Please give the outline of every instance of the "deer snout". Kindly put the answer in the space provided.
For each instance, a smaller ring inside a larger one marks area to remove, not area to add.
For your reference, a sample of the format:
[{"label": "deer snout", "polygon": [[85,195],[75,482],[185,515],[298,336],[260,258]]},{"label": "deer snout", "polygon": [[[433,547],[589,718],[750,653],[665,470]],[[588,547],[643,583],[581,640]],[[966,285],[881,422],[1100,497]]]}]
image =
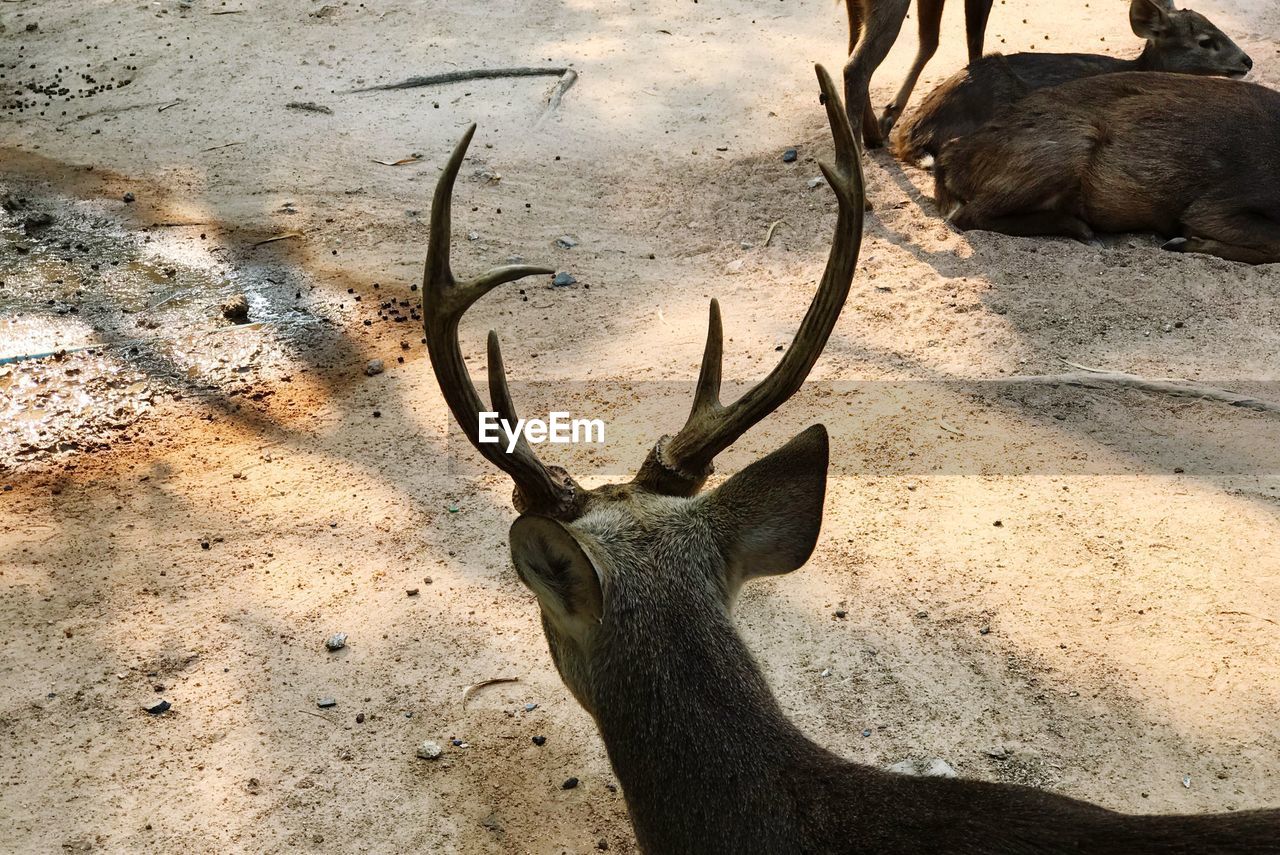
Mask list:
[{"label": "deer snout", "polygon": [[1236,79],[1245,77],[1252,70],[1254,63],[1250,56],[1242,52],[1239,61],[1239,70],[1231,73],[1229,76]]}]

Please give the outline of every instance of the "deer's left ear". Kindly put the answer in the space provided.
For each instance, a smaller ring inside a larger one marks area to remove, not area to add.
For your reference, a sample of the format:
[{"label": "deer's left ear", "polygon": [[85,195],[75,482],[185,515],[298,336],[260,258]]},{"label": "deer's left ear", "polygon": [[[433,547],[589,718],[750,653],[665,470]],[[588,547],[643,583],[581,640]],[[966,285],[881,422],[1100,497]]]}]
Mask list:
[{"label": "deer's left ear", "polygon": [[513,562],[522,581],[535,593],[544,615],[555,623],[562,631],[578,636],[600,621],[603,610],[603,601],[601,579],[596,567],[573,533],[566,526],[551,518],[524,514],[513,523],[509,535]]},{"label": "deer's left ear", "polygon": [[729,577],[726,581],[732,597],[748,578],[791,572],[804,564],[814,549],[821,526],[829,455],[829,444],[825,426],[815,425],[802,432],[781,448],[739,472],[707,496],[716,537],[727,560]]},{"label": "deer's left ear", "polygon": [[1168,33],[1171,25],[1169,13],[1175,10],[1171,0],[1131,0],[1130,16],[1131,28],[1139,38],[1153,40]]}]

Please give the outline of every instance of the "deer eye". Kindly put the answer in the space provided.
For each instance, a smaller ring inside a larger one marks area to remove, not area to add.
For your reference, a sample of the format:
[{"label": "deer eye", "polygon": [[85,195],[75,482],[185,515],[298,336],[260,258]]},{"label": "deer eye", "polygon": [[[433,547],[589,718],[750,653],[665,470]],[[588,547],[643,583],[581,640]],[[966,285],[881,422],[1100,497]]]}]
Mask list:
[{"label": "deer eye", "polygon": [[1211,37],[1203,36],[1198,39],[1198,45],[1203,49],[1211,49],[1215,47],[1215,42]]}]

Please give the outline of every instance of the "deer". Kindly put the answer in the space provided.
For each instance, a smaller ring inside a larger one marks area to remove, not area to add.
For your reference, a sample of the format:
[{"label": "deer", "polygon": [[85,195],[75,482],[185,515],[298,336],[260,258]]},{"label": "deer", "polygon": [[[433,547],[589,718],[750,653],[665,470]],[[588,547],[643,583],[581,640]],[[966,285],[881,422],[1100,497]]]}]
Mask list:
[{"label": "deer", "polygon": [[[848,61],[844,69],[845,95],[851,124],[861,123],[863,143],[869,148],[881,147],[905,107],[925,67],[937,51],[945,0],[917,0],[919,46],[907,78],[881,117],[877,118],[869,97],[870,81],[875,72],[884,61],[897,39],[910,7],[911,0],[845,0],[849,24]],[[982,56],[986,29],[993,0],[965,0],[966,41],[969,61],[973,62]]]},{"label": "deer", "polygon": [[1079,80],[1033,93],[973,133],[942,145],[934,170],[936,204],[952,224],[961,230],[982,229],[1013,235],[1058,235],[1096,244],[1095,232],[1152,231],[1170,239],[1162,245],[1169,251],[1203,253],[1250,264],[1280,263],[1280,93],[1254,83],[1156,72],[1126,72]]},{"label": "deer", "polygon": [[1132,31],[1146,43],[1139,56],[1127,59],[1095,54],[1060,54],[1025,52],[1008,55],[990,54],[975,61],[937,87],[908,118],[893,129],[890,149],[898,159],[911,163],[931,163],[944,143],[975,131],[1004,109],[1033,91],[1092,76],[1123,72],[1161,71],[1197,75],[1243,78],[1252,68],[1253,60],[1206,17],[1194,11],[1177,9],[1172,0],[1131,0],[1129,14]]},{"label": "deer", "polygon": [[[822,853],[861,855],[1044,853],[1241,855],[1280,852],[1280,810],[1196,816],[1130,816],[1038,789],[972,780],[905,776],[850,762],[811,741],[787,718],[730,617],[740,590],[752,579],[791,573],[807,563],[820,535],[830,447],[825,427],[816,424],[705,493],[716,456],[799,391],[824,348],[850,291],[859,255],[863,222],[861,155],[833,80],[820,64],[816,70],[834,141],[835,159],[819,165],[838,202],[836,226],[824,272],[792,343],[771,372],[731,404],[721,402],[723,331],[719,304],[711,301],[706,344],[688,418],[678,431],[657,440],[631,481],[584,490],[564,468],[543,464],[526,441],[513,449],[478,442],[478,415],[484,406],[463,358],[458,333],[461,317],[474,302],[498,285],[552,269],[529,265],[507,265],[459,282],[450,261],[452,189],[476,126],[467,129],[440,175],[431,210],[422,299],[427,345],[437,383],[455,420],[480,455],[512,478],[515,519],[508,534],[516,574],[535,596],[551,658],[571,694],[594,719],[621,787],[639,846],[647,854]],[[488,384],[491,410],[514,423],[515,413],[496,332],[487,338]]]}]

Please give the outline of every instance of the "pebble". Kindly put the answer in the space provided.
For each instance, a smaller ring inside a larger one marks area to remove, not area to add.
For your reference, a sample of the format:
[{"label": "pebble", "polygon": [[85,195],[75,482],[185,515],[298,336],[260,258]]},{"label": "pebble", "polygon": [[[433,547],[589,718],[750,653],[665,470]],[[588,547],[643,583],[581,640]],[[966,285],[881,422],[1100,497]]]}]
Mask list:
[{"label": "pebble", "polygon": [[136,198],[133,192],[129,192],[124,193],[122,198],[123,202],[128,203],[133,203]]},{"label": "pebble", "polygon": [[527,712],[531,712],[537,709],[538,705],[539,704],[531,702],[524,705],[524,710]]},{"label": "pebble", "polygon": [[789,148],[784,151],[782,158],[783,162],[788,163],[796,161],[798,156],[796,148]]},{"label": "pebble", "polygon": [[325,644],[326,648],[331,651],[336,651],[345,647],[348,635],[340,632],[334,634],[325,640]]},{"label": "pebble", "polygon": [[366,718],[364,713],[358,713],[355,718],[356,724],[363,724]]},{"label": "pebble", "polygon": [[565,271],[560,271],[554,274],[552,285],[556,287],[567,287],[577,283],[576,277]]},{"label": "pebble", "polygon": [[601,851],[607,851],[609,847],[608,841],[604,838],[599,838],[596,843],[596,848]]},{"label": "pebble", "polygon": [[562,783],[561,788],[563,790],[568,790],[576,788],[580,781],[575,777],[569,777]]},{"label": "pebble", "polygon": [[249,315],[249,307],[246,297],[242,294],[238,294],[229,299],[222,305],[221,310],[222,315],[229,320],[236,322],[242,322],[248,319]]},{"label": "pebble", "polygon": [[546,737],[541,735],[533,735],[531,739],[534,745],[539,746],[544,745],[546,741]]},{"label": "pebble", "polygon": [[825,183],[825,177],[821,176],[817,176],[808,180],[806,183],[809,189],[813,189]]},{"label": "pebble", "polygon": [[161,700],[153,705],[143,705],[146,712],[153,715],[159,715],[169,710],[172,706],[170,702],[166,700]]},{"label": "pebble", "polygon": [[570,235],[562,235],[555,240],[554,242],[557,247],[564,249],[570,249],[579,245],[579,241],[574,237]]},{"label": "pebble", "polygon": [[443,754],[443,750],[439,744],[433,741],[428,740],[421,743],[417,750],[416,754],[418,758],[428,760],[436,760]]},{"label": "pebble", "polygon": [[419,592],[419,588],[410,588],[405,590],[408,597],[414,597],[418,596]]},{"label": "pebble", "polygon": [[320,708],[325,709],[333,707],[337,705],[336,699],[331,697],[322,697],[317,700],[317,706]]},{"label": "pebble", "polygon": [[371,359],[366,365],[364,370],[367,376],[375,376],[384,372],[385,365],[382,359]]}]

